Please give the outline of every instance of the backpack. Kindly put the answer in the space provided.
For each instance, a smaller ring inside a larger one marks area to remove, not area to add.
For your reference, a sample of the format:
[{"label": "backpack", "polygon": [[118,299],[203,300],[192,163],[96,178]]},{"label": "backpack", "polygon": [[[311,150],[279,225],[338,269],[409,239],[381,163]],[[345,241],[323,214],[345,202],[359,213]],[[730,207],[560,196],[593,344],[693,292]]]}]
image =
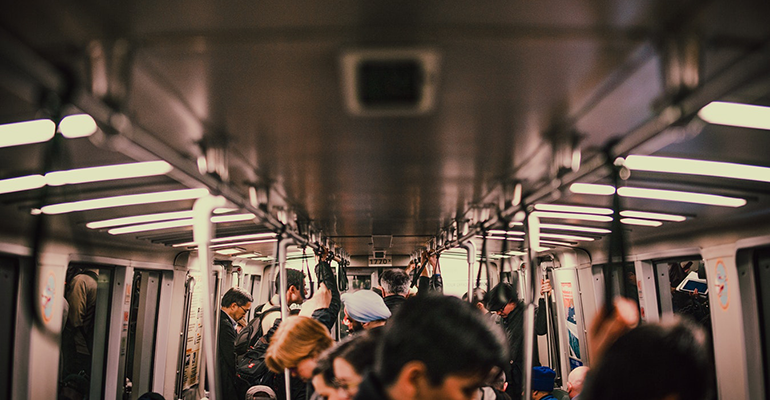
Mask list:
[{"label": "backpack", "polygon": [[257,342],[263,336],[262,325],[263,316],[276,311],[280,312],[280,306],[273,306],[267,309],[264,309],[269,303],[262,304],[262,310],[256,313],[248,325],[239,331],[235,340],[235,352],[238,359],[245,355]]}]

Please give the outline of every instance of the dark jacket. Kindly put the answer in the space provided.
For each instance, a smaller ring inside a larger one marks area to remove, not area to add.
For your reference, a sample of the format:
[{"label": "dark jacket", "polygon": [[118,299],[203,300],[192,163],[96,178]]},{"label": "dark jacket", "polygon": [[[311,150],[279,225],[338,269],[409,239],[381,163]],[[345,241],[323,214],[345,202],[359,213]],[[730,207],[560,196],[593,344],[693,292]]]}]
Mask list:
[{"label": "dark jacket", "polygon": [[386,393],[384,388],[374,374],[368,373],[358,388],[358,392],[354,398],[354,400],[390,400]]},{"label": "dark jacket", "polygon": [[224,399],[237,398],[236,382],[236,357],[234,347],[236,333],[230,318],[224,311],[220,310],[219,327],[219,337],[217,351],[217,358],[219,374],[219,383],[221,390]]},{"label": "dark jacket", "polygon": [[[509,384],[506,392],[513,399],[520,399],[522,391],[522,372],[524,364],[524,350],[523,343],[524,327],[523,322],[525,307],[524,302],[518,302],[515,308],[507,317],[502,319],[502,325],[505,331],[510,350],[511,364],[510,371],[506,371],[507,377]],[[545,306],[544,300],[541,298],[535,312],[535,331],[536,335],[545,335],[547,332],[546,312],[540,312]],[[540,366],[538,354],[537,338],[534,342],[533,362],[533,366]]]},{"label": "dark jacket", "polygon": [[385,304],[391,312],[393,315],[396,311],[406,299],[404,296],[398,295],[390,295],[383,298]]}]

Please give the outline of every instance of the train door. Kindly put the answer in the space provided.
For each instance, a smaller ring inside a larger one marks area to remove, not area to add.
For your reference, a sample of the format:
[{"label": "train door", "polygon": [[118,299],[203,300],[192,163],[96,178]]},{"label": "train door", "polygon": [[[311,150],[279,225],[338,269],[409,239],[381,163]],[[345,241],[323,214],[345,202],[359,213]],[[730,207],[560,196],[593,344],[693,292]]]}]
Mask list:
[{"label": "train door", "polygon": [[62,390],[74,390],[88,393],[88,398],[100,398],[111,397],[107,394],[114,378],[114,370],[110,368],[113,364],[108,361],[110,340],[109,334],[112,320],[111,315],[113,297],[122,297],[120,292],[113,294],[115,282],[114,278],[115,270],[113,266],[73,262],[68,265],[66,276],[65,296],[68,317],[61,338],[61,353],[60,376],[63,383]]},{"label": "train door", "polygon": [[0,398],[11,398],[12,376],[15,343],[14,342],[16,326],[16,313],[18,302],[19,263],[17,259],[10,257],[0,257]]}]

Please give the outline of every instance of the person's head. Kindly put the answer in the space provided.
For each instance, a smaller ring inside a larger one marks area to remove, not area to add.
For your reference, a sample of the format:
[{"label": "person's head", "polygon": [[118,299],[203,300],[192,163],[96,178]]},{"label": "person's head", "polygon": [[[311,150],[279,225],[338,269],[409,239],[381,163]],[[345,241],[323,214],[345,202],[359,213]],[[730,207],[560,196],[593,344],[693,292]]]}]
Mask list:
[{"label": "person's head", "polygon": [[410,297],[384,328],[383,336],[378,343],[375,359],[374,371],[392,398],[417,399],[471,399],[480,387],[484,386],[488,378],[497,374],[509,359],[505,336],[501,329],[467,303],[454,296],[429,295]]},{"label": "person's head", "polygon": [[590,399],[619,398],[630,400],[675,398],[681,400],[689,400],[709,398],[712,393],[713,368],[705,331],[686,319],[675,318],[669,322],[643,324],[622,335],[604,351],[602,358],[595,363],[587,377],[581,398]]},{"label": "person's head", "polygon": [[246,315],[250,309],[253,298],[249,293],[238,287],[232,287],[223,295],[221,302],[221,309],[237,322]]},{"label": "person's head", "polygon": [[361,290],[351,293],[345,293],[340,297],[345,307],[345,317],[344,322],[350,331],[354,332],[383,325],[384,323],[392,314],[385,304],[383,298],[370,290]]},{"label": "person's head", "polygon": [[262,385],[258,385],[252,386],[246,391],[245,400],[276,400],[277,396],[273,389],[268,386]]},{"label": "person's head", "polygon": [[[302,304],[306,296],[305,277],[304,272],[294,269],[286,269],[287,289],[287,301],[290,305],[295,303]],[[280,272],[276,275],[275,286],[275,293],[280,293]]]},{"label": "person's head", "polygon": [[546,396],[552,392],[554,388],[554,382],[556,375],[555,371],[548,367],[542,366],[537,366],[532,369],[532,400],[538,400]]},{"label": "person's head", "polygon": [[494,378],[490,383],[490,386],[500,391],[506,391],[507,387],[507,382],[506,375],[503,369]]},{"label": "person's head", "polygon": [[138,397],[138,400],[165,400],[165,398],[160,394],[156,392],[147,392]]},{"label": "person's head", "polygon": [[383,271],[380,277],[380,282],[385,296],[394,295],[406,296],[409,292],[409,286],[410,282],[409,277],[406,272],[399,268],[394,268]]},{"label": "person's head", "polygon": [[496,313],[504,318],[508,316],[515,308],[518,301],[516,286],[506,282],[501,282],[489,291],[486,297],[486,308],[490,311]]},{"label": "person's head", "polygon": [[567,390],[570,398],[574,398],[576,396],[580,394],[583,388],[583,384],[586,375],[590,368],[586,366],[579,366],[572,370],[568,375]]},{"label": "person's head", "polygon": [[292,374],[306,380],[311,379],[313,370],[316,365],[315,359],[325,350],[332,346],[333,341],[326,327],[319,322],[311,318],[302,316],[288,318],[280,324],[271,340],[265,355],[265,363],[271,371],[278,373],[287,368],[291,370]]},{"label": "person's head", "polygon": [[383,329],[371,329],[360,335],[355,335],[341,347],[340,351],[332,361],[336,385],[339,390],[339,399],[352,399],[358,392],[358,388],[363,380],[364,374],[372,368],[377,344],[382,335]]},{"label": "person's head", "polygon": [[[485,304],[485,300],[487,292],[481,288],[475,288],[473,291],[473,296],[472,303],[476,308],[485,313],[487,312]],[[467,292],[463,294],[462,299],[464,301],[468,301],[468,294]]]},{"label": "person's head", "polygon": [[339,393],[334,374],[333,361],[355,336],[349,336],[320,354],[316,361],[316,365],[312,372],[312,377],[311,382],[317,394],[327,400],[340,400]]}]

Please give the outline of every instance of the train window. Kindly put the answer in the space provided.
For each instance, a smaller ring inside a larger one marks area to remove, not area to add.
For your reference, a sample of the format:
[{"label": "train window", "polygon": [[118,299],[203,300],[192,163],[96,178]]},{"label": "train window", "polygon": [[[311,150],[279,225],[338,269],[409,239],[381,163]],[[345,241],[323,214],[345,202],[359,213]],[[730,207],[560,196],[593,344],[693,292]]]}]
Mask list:
[{"label": "train window", "polygon": [[0,257],[0,398],[11,398],[11,385],[14,350],[14,345],[16,312],[16,308],[18,304],[18,280],[19,267],[16,259],[4,257]]},{"label": "train window", "polygon": [[368,290],[372,288],[372,280],[371,275],[348,275],[349,282],[349,286],[352,291],[363,289]]},{"label": "train window", "polygon": [[65,280],[65,295],[67,311],[67,318],[61,340],[61,355],[60,376],[63,383],[62,390],[86,391],[90,398],[99,398],[103,397],[104,378],[107,349],[107,336],[112,290],[112,269],[92,264],[71,263],[68,268]]}]

